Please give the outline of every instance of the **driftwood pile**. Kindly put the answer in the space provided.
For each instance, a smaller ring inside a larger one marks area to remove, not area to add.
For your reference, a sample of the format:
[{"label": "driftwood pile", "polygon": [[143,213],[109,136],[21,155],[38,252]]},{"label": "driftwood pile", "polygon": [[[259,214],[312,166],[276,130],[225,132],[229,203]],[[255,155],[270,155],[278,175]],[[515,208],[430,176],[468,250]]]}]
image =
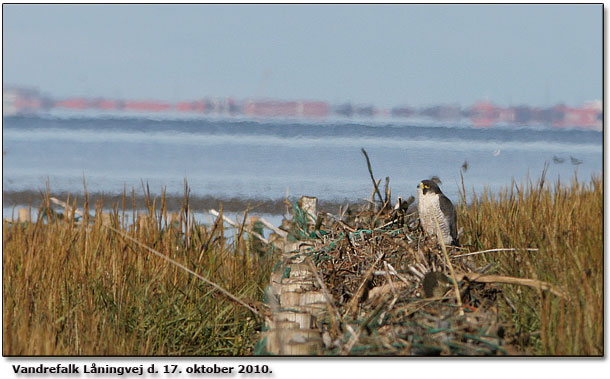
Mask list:
[{"label": "driftwood pile", "polygon": [[465,249],[443,246],[421,233],[416,209],[408,203],[393,208],[373,202],[362,205],[358,210],[347,207],[336,216],[315,212],[315,198],[303,198],[294,207],[292,219],[283,223],[284,237],[273,233],[270,239],[276,246],[281,245],[284,251],[281,261],[276,266],[267,294],[267,303],[271,310],[262,339],[262,354],[285,355],[502,355],[518,353],[504,341],[505,328],[498,318],[498,301],[505,300],[498,282],[523,285],[549,291],[559,296],[565,296],[564,292],[541,281],[489,275],[490,267],[477,267],[472,253]]}]

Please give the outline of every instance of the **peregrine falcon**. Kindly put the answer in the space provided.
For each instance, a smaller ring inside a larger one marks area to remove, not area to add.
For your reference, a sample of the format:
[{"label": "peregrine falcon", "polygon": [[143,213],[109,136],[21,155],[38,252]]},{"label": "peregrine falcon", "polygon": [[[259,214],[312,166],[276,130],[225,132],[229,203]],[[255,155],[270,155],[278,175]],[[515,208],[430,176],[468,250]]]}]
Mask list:
[{"label": "peregrine falcon", "polygon": [[[443,194],[438,186],[434,181],[428,180],[424,180],[417,186],[418,192],[418,211],[421,225],[424,231],[428,235],[437,236],[438,241],[441,237],[445,244],[458,246],[457,225],[457,215],[454,207],[451,201]],[[441,231],[441,236],[436,235],[438,231],[435,220],[436,218]]]}]

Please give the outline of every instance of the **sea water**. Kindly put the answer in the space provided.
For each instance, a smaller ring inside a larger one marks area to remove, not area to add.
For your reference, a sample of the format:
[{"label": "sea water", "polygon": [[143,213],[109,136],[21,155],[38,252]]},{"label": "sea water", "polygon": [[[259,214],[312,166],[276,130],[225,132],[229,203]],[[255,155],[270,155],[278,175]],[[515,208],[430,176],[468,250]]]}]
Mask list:
[{"label": "sea water", "polygon": [[468,193],[480,192],[487,188],[494,191],[510,185],[512,180],[523,182],[528,176],[535,181],[548,163],[547,179],[569,181],[574,175],[586,182],[591,176],[602,172],[603,140],[601,131],[568,129],[497,127],[477,129],[463,125],[420,123],[388,119],[383,121],[351,120],[267,120],[191,118],[52,116],[3,117],[3,191],[44,190],[48,181],[51,191],[82,193],[84,179],[90,192],[118,193],[142,190],[142,183],[147,184],[152,194],[160,194],[164,188],[168,194],[183,195],[185,179],[193,195],[210,195],[221,199],[235,197],[277,199],[307,195],[324,200],[354,201],[371,197],[372,182],[361,148],[367,151],[375,178],[381,179],[381,188],[389,176],[393,197],[415,195],[418,182],[436,175],[441,181],[441,189],[451,200],[458,200],[461,186],[460,172],[464,172],[464,182]]}]

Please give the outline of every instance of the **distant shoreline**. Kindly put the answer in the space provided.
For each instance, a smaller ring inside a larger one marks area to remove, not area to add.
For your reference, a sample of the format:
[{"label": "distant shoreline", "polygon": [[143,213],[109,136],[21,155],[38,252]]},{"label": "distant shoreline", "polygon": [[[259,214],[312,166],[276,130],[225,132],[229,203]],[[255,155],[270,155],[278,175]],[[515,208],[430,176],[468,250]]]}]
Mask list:
[{"label": "distant shoreline", "polygon": [[[225,197],[190,195],[189,200],[190,207],[194,212],[198,212],[211,209],[218,209],[222,206],[223,210],[229,212],[244,212],[247,208],[251,212],[278,215],[286,213],[287,208],[286,199]],[[42,191],[25,190],[23,191],[3,191],[3,209],[15,207],[16,208],[31,206],[36,209],[40,206],[42,199]],[[123,194],[95,192],[89,192],[89,209],[94,210],[98,202],[102,202],[102,208],[107,209],[116,206],[120,211],[123,206]],[[327,212],[336,213],[340,207],[347,203],[354,204],[362,201],[358,199],[346,200],[319,200],[319,210]],[[165,194],[166,209],[171,212],[179,211],[184,201],[184,195]],[[63,201],[76,199],[77,207],[82,207],[85,199],[84,194],[70,194],[66,192],[53,192],[49,195]],[[135,193],[135,208],[139,210],[146,209],[146,197],[140,193]],[[124,200],[126,210],[132,210],[133,201],[131,193],[127,193]],[[156,205],[159,210],[161,203],[161,194],[151,194],[151,201],[156,199]],[[289,202],[294,203],[298,198],[288,197]]]}]

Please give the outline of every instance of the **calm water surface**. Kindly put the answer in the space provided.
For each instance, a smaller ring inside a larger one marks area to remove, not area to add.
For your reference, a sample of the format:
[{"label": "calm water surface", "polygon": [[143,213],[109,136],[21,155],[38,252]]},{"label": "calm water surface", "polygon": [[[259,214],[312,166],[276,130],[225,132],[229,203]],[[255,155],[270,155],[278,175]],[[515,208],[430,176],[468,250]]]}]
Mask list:
[{"label": "calm water surface", "polygon": [[512,179],[538,178],[546,161],[550,164],[547,176],[551,179],[569,180],[577,172],[579,179],[585,180],[602,171],[602,133],[596,131],[499,128],[477,129],[455,125],[416,125],[390,121],[384,123],[337,121],[329,122],[169,119],[110,117],[4,117],[3,122],[3,191],[44,190],[48,179],[52,191],[83,192],[83,175],[89,191],[110,193],[142,189],[142,183],[148,183],[152,193],[160,193],[163,187],[170,194],[182,194],[186,178],[193,194],[226,197],[269,198],[310,195],[329,200],[355,199],[370,197],[371,181],[360,148],[365,148],[370,156],[375,176],[381,178],[390,177],[393,195],[409,196],[414,193],[419,180],[436,175],[442,180],[442,190],[452,199],[457,200],[462,163],[469,162],[464,181],[468,190],[482,191],[486,187],[495,190],[510,184]]}]

